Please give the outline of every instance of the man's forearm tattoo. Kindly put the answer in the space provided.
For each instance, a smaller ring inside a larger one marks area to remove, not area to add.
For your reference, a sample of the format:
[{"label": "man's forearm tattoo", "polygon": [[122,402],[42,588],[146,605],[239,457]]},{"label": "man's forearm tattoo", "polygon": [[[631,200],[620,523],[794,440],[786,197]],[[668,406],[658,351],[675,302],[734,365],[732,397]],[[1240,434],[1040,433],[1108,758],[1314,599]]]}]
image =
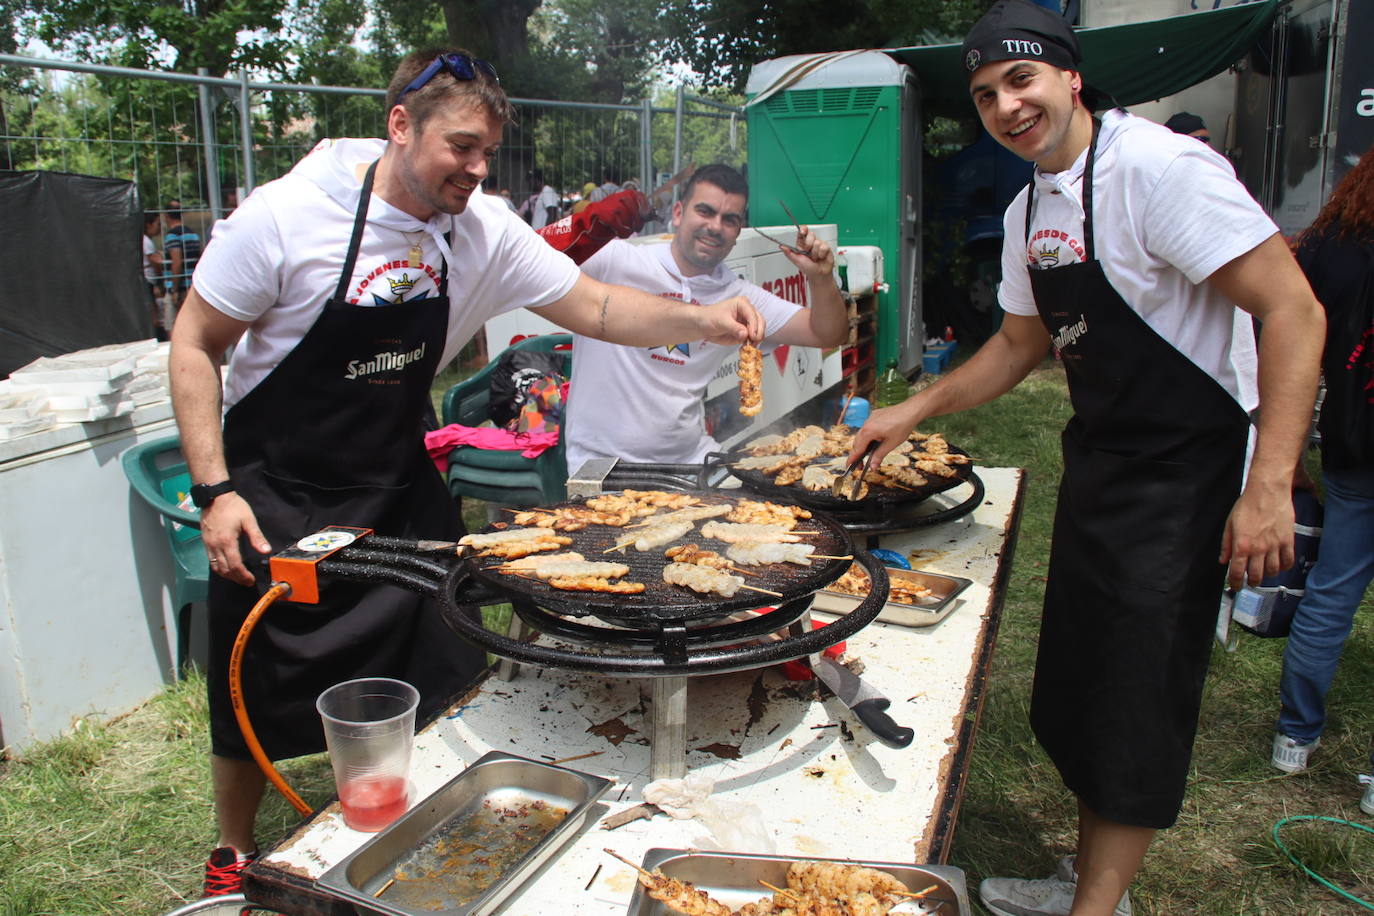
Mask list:
[{"label": "man's forearm tattoo", "polygon": [[609,292],[603,296],[600,314],[600,335],[603,340],[606,336],[606,325],[609,297]]}]

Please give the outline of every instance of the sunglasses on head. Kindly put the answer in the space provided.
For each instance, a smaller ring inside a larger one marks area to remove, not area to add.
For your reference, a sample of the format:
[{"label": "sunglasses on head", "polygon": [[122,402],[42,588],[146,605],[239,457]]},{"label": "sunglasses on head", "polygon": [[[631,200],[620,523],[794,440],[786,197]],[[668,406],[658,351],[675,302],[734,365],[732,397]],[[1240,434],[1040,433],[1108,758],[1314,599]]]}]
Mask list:
[{"label": "sunglasses on head", "polygon": [[413,80],[397,96],[398,103],[410,93],[422,89],[436,74],[446,71],[457,80],[470,81],[477,78],[477,71],[481,71],[499,84],[499,77],[490,63],[463,53],[446,53],[438,56]]}]

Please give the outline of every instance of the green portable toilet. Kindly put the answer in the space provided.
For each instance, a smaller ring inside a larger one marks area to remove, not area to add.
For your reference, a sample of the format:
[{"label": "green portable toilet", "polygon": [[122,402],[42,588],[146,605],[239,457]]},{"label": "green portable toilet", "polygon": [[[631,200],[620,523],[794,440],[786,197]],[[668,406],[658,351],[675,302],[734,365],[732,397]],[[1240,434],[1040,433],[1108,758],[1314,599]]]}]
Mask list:
[{"label": "green portable toilet", "polygon": [[765,61],[753,66],[745,88],[748,98],[750,223],[765,226],[790,222],[778,200],[782,199],[802,223],[836,223],[840,245],[874,245],[883,249],[885,290],[878,298],[876,369],[881,372],[894,362],[903,374],[912,375],[921,368],[924,333],[920,292],[921,257],[919,215],[921,211],[919,91],[911,69],[878,50],[819,55],[797,55]]}]

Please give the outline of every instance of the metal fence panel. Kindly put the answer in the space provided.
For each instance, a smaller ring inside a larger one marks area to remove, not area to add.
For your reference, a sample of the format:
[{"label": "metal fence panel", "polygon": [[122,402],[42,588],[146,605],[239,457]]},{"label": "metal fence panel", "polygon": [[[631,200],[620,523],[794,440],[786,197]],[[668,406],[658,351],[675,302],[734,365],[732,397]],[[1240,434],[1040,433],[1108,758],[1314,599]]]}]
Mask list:
[{"label": "metal fence panel", "polygon": [[[0,168],[15,170],[43,169],[130,179],[137,184],[145,210],[160,210],[179,199],[192,227],[206,228],[256,185],[282,176],[323,137],[384,137],[383,90],[267,83],[0,55]],[[622,183],[632,178],[647,192],[686,163],[724,162],[741,167],[746,160],[747,144],[742,109],[678,92],[675,107],[513,99],[518,117],[504,131],[503,144],[486,183],[488,190],[509,189],[517,202],[532,193],[529,173],[538,166],[547,181],[567,196],[576,196],[587,182],[600,184],[608,168]]]}]

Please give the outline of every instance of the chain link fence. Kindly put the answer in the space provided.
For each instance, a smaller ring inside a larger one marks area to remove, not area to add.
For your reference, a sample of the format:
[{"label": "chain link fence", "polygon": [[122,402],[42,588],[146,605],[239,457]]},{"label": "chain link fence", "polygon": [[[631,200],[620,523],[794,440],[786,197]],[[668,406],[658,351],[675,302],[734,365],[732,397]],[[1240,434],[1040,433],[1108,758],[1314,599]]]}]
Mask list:
[{"label": "chain link fence", "polygon": [[[0,169],[60,171],[133,180],[148,211],[164,211],[179,201],[189,227],[203,229],[232,209],[254,186],[282,175],[324,137],[379,137],[384,135],[383,90],[261,82],[0,55]],[[530,170],[540,168],[546,181],[569,197],[577,194],[588,181],[599,185],[608,174],[620,182],[633,179],[647,192],[688,162],[744,165],[747,147],[742,109],[678,91],[639,103],[617,105],[514,98],[517,120],[508,126],[486,185],[489,192],[507,188],[516,202],[539,189],[530,187]]]}]

